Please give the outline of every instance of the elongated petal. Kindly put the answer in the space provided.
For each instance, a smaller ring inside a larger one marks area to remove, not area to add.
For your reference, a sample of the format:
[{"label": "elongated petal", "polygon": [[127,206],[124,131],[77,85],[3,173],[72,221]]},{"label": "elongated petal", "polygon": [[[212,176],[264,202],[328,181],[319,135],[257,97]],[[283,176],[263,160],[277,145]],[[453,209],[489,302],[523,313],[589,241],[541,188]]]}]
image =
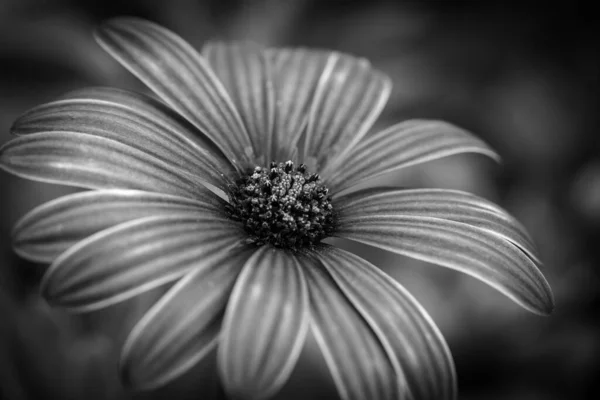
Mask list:
[{"label": "elongated petal", "polygon": [[19,137],[10,141],[0,148],[0,168],[24,178],[45,182],[93,189],[112,188],[121,188],[160,192],[192,198],[199,192],[207,191],[202,180],[170,163],[164,162],[145,150],[138,149],[112,139],[86,134],[70,132],[43,132]]},{"label": "elongated petal", "polygon": [[169,105],[195,125],[219,146],[224,153],[233,161],[239,161],[252,146],[239,114],[223,86],[205,60],[187,43],[174,33],[153,23],[135,18],[115,18],[103,24],[96,33],[96,37],[102,47],[156,93]]},{"label": "elongated petal", "polygon": [[307,263],[304,267],[309,287],[311,311],[311,327],[340,395],[343,400],[354,400],[373,399],[388,400],[408,399],[407,385],[396,356],[385,349],[386,344],[382,342],[327,272],[323,270],[324,266]]},{"label": "elongated petal", "polygon": [[391,215],[432,217],[461,222],[489,231],[507,240],[527,253],[529,257],[541,264],[534,243],[522,225],[513,217],[500,207],[480,197],[462,191],[441,189],[406,189],[372,188],[337,197],[334,207],[342,220],[344,215],[378,216]]},{"label": "elongated petal", "polygon": [[275,114],[275,100],[271,67],[262,47],[251,43],[243,43],[227,44],[216,42],[210,42],[204,46],[202,54],[209,62],[212,68],[227,90],[234,104],[239,111],[252,143],[255,155],[259,160],[262,156],[262,164],[265,165],[272,160],[271,147]]},{"label": "elongated petal", "polygon": [[172,287],[144,316],[134,327],[125,343],[121,358],[120,367],[125,383],[137,389],[149,389],[163,385],[175,379],[199,362],[216,346],[226,305],[236,279],[244,263],[254,250],[242,246],[230,250],[220,251],[200,264]]},{"label": "elongated petal", "polygon": [[361,242],[400,254],[454,269],[475,277],[495,288],[525,308],[535,313],[546,315],[552,311],[554,304],[551,289],[542,274],[531,259],[524,253],[498,235],[469,225],[464,223],[428,217],[386,215],[381,217],[346,217],[340,224],[336,235]]},{"label": "elongated petal", "polygon": [[80,240],[98,232],[124,222],[145,217],[160,215],[167,215],[184,211],[209,211],[213,213],[217,211],[221,201],[214,195],[206,194],[193,200],[165,194],[119,189],[77,193],[62,197],[44,204],[31,211],[18,222],[13,231],[13,242],[15,249],[20,255],[33,261],[50,263],[63,252]]},{"label": "elongated petal", "polygon": [[270,247],[264,246],[247,261],[232,293],[223,322],[223,335],[218,351],[218,365],[225,390],[234,398],[255,399],[265,399],[278,392],[288,379],[296,363],[302,349],[309,326],[308,295],[305,279],[297,259],[291,254]]},{"label": "elongated petal", "polygon": [[334,194],[364,181],[385,173],[421,163],[456,154],[470,152],[483,154],[499,161],[499,156],[482,141],[469,133],[446,122],[431,120],[410,120],[396,125],[369,136],[362,141],[339,163],[336,171],[326,180],[331,193]]},{"label": "elongated petal", "polygon": [[328,64],[320,78],[309,115],[306,137],[304,159],[309,160],[313,157],[316,161],[316,170],[321,171],[323,176],[327,176],[329,168],[334,168],[336,164],[335,158],[341,156],[352,148],[367,132],[383,109],[391,91],[391,83],[388,77],[372,69],[366,61],[340,54],[336,54],[328,60]]},{"label": "elongated petal", "polygon": [[112,139],[149,153],[165,162],[170,163],[192,174],[196,174],[218,187],[224,187],[226,181],[222,178],[233,170],[233,166],[215,145],[186,120],[162,103],[149,97],[131,92],[102,87],[84,89],[69,93],[57,101],[36,107],[19,118],[12,127],[12,132],[16,135],[49,131],[68,131],[88,134]]},{"label": "elongated petal", "polygon": [[454,364],[448,347],[441,334],[427,313],[405,288],[368,262],[353,254],[334,247],[329,247],[318,253],[320,260],[338,285],[378,336],[382,342],[386,342],[399,362],[414,400],[427,400],[431,399],[446,400],[455,399],[457,392]]},{"label": "elongated petal", "polygon": [[335,57],[333,52],[318,51],[299,48],[300,49],[267,49],[266,54],[271,61],[274,77],[274,87],[276,99],[276,117],[272,143],[272,152],[277,160],[287,161],[294,158],[296,145],[307,123],[310,108],[320,79],[330,59]]},{"label": "elongated petal", "polygon": [[56,259],[45,275],[41,285],[43,294],[50,302],[75,311],[89,311],[109,306],[178,278],[188,271],[200,267],[229,248],[243,241],[243,235],[235,225],[220,217],[203,212],[194,211],[176,215],[148,217],[124,223],[97,233],[78,243]]}]

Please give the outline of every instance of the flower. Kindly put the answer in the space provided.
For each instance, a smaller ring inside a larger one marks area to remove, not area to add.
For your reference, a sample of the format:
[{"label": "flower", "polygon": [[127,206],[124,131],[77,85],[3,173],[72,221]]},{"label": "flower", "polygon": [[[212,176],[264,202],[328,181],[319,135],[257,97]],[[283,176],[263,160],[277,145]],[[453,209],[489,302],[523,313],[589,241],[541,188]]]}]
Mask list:
[{"label": "flower", "polygon": [[360,257],[322,241],[328,237],[340,237],[461,271],[491,285],[530,311],[546,315],[554,308],[551,290],[541,273],[534,245],[522,226],[504,210],[483,198],[455,190],[372,187],[358,190],[356,186],[384,173],[453,154],[472,152],[498,157],[485,143],[457,127],[438,121],[412,120],[366,135],[384,107],[391,89],[389,79],[364,60],[340,53],[302,49],[266,49],[250,43],[207,43],[200,55],[177,35],[152,23],[127,17],[107,21],[96,34],[101,45],[163,100],[113,88],[90,88],[72,92],[57,100],[30,110],[16,121],[11,131],[18,136],[0,149],[0,168],[24,178],[91,189],[45,203],[24,216],[14,228],[14,247],[21,257],[51,264],[41,283],[42,293],[51,303],[73,311],[88,312],[113,305],[170,282],[172,286],[133,328],[123,348],[120,366],[124,381],[135,388],[154,388],[175,379],[217,348],[218,369],[225,392],[233,398],[264,399],[276,394],[289,378],[308,334],[314,335],[342,399],[451,399],[456,397],[455,371],[449,349],[436,326],[418,302],[397,282]]}]

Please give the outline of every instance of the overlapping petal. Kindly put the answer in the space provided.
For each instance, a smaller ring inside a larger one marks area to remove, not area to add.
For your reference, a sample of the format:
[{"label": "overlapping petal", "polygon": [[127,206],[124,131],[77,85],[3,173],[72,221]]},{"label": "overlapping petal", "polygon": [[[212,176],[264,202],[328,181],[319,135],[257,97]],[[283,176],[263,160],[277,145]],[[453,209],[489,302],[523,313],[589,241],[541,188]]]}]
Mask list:
[{"label": "overlapping petal", "polygon": [[421,306],[403,287],[373,265],[353,254],[337,248],[327,246],[316,254],[336,283],[360,313],[380,339],[388,344],[388,351],[393,353],[398,360],[414,400],[445,399],[455,399],[457,391],[454,364],[448,347],[441,334],[427,313]]},{"label": "overlapping petal", "polygon": [[21,177],[39,181],[93,189],[114,188],[134,189],[159,192],[193,198],[200,192],[208,190],[204,185],[205,181],[196,175],[183,170],[171,163],[157,158],[147,150],[135,148],[116,140],[83,133],[55,131],[38,133],[21,136],[8,142],[0,148],[0,168]]},{"label": "overlapping petal", "polygon": [[128,385],[138,389],[148,389],[164,385],[180,376],[199,362],[217,345],[223,314],[232,289],[245,261],[255,249],[243,246],[220,251],[200,264],[172,287],[144,316],[134,327],[124,345],[120,365],[123,379]]},{"label": "overlapping petal", "polygon": [[387,344],[382,342],[344,294],[332,278],[321,265],[304,260],[305,273],[309,286],[311,313],[311,329],[321,350],[342,400],[361,400],[366,399],[391,400],[410,399],[406,382],[397,359],[394,354],[386,349]]},{"label": "overlapping petal", "polygon": [[109,53],[156,93],[169,105],[195,125],[221,148],[225,155],[240,168],[245,167],[239,163],[252,160],[245,159],[247,152],[252,150],[252,144],[240,116],[226,90],[206,61],[188,43],[172,32],[156,24],[136,18],[116,18],[104,23],[96,34],[98,41]]},{"label": "overlapping petal", "polygon": [[298,155],[296,148],[299,139],[305,128],[312,103],[319,81],[331,59],[335,57],[331,52],[312,50],[300,48],[290,48],[280,49],[266,49],[266,55],[271,61],[274,78],[274,88],[276,100],[276,112],[275,127],[271,143],[272,147],[271,152],[279,160],[286,161],[294,158]]},{"label": "overlapping petal", "polygon": [[223,201],[209,193],[199,193],[194,200],[170,195],[132,190],[115,189],[84,192],[65,196],[37,207],[20,219],[13,231],[13,245],[18,254],[33,261],[50,263],[59,255],[77,242],[100,231],[121,223],[145,217],[171,214],[188,211],[203,211],[215,213],[222,207]]},{"label": "overlapping petal", "polygon": [[75,311],[89,311],[109,306],[176,279],[192,269],[197,269],[219,257],[231,247],[243,242],[244,237],[238,226],[220,216],[202,211],[190,211],[176,214],[150,217],[130,221],[102,231],[83,240],[59,256],[50,267],[42,282],[42,293],[50,302]]},{"label": "overlapping petal", "polygon": [[471,152],[483,154],[499,161],[499,156],[481,140],[462,129],[446,122],[431,120],[410,120],[396,125],[369,136],[363,140],[355,147],[337,164],[338,168],[325,178],[332,195],[364,181],[388,172],[455,154]]},{"label": "overlapping petal", "polygon": [[303,159],[311,165],[310,159],[315,161],[315,167],[323,176],[327,176],[337,164],[336,159],[343,156],[347,152],[365,135],[385,106],[391,90],[391,82],[387,76],[371,68],[368,62],[347,55],[332,53],[318,83],[308,118]]},{"label": "overlapping petal", "polygon": [[227,90],[233,102],[240,114],[251,140],[256,160],[262,160],[261,164],[266,165],[274,159],[271,152],[275,112],[275,97],[273,85],[273,76],[270,63],[262,47],[251,43],[242,43],[228,44],[217,42],[209,42],[204,46],[202,54],[209,62],[213,70]]},{"label": "overlapping petal", "polygon": [[233,398],[256,399],[265,399],[278,392],[288,379],[301,352],[309,326],[308,297],[307,285],[299,262],[293,254],[264,245],[246,263],[232,293],[223,322],[223,335],[218,351],[218,364],[224,388]]},{"label": "overlapping petal", "polygon": [[335,198],[334,208],[343,220],[343,215],[380,216],[390,215],[409,216],[423,216],[450,220],[465,223],[493,233],[507,240],[524,251],[536,262],[541,263],[539,259],[535,245],[524,227],[513,217],[500,207],[487,200],[469,193],[456,190],[438,189],[407,189],[385,188],[369,188]]},{"label": "overlapping petal", "polygon": [[554,303],[550,287],[542,274],[535,264],[525,253],[503,238],[491,232],[460,222],[424,216],[382,215],[378,216],[346,216],[339,221],[339,228],[336,232],[337,236],[361,242],[400,254],[454,269],[478,278],[506,295],[525,308],[535,313],[546,315],[552,311]]},{"label": "overlapping petal", "polygon": [[192,125],[164,104],[147,96],[117,89],[97,87],[84,89],[72,92],[53,102],[36,107],[21,116],[13,125],[12,132],[18,135],[31,133],[57,131],[82,133],[115,140],[149,154],[163,161],[174,165],[191,174],[196,174],[215,186],[223,188],[226,183],[225,179],[233,169],[232,165],[215,145]]}]

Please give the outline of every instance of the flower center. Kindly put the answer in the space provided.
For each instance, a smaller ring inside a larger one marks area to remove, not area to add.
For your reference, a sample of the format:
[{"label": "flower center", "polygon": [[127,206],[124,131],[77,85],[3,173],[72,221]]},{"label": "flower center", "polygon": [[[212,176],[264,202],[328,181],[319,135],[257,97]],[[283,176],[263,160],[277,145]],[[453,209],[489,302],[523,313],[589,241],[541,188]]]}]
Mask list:
[{"label": "flower center", "polygon": [[334,223],[333,210],[327,188],[321,184],[318,174],[308,174],[303,163],[295,167],[291,160],[284,163],[272,162],[268,168],[256,167],[246,175],[237,180],[229,189],[229,203],[227,210],[231,218],[242,222],[251,242],[260,245],[269,243],[275,246],[295,250],[315,244],[329,235],[333,229]]}]

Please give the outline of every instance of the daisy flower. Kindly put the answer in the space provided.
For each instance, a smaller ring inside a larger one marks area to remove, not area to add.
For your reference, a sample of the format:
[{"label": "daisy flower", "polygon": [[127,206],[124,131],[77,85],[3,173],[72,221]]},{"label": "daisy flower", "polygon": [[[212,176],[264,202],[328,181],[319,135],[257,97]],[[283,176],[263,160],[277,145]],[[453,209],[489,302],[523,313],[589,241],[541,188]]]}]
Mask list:
[{"label": "daisy flower", "polygon": [[161,99],[109,87],[78,90],[27,112],[16,121],[11,132],[18,136],[0,148],[0,168],[23,178],[90,189],[45,203],[24,216],[14,228],[14,248],[23,258],[51,264],[41,283],[42,294],[50,303],[75,312],[89,312],[113,305],[160,286],[172,285],[131,330],[122,350],[120,365],[123,381],[133,388],[148,389],[164,385],[190,369],[216,348],[218,372],[226,394],[232,398],[265,399],[275,395],[290,377],[308,335],[313,335],[342,399],[454,399],[457,393],[455,371],[447,344],[427,313],[402,285],[365,260],[323,240],[330,237],[344,238],[460,271],[483,281],[534,313],[549,314],[553,307],[552,293],[540,270],[535,247],[524,228],[502,208],[478,196],[455,190],[380,187],[356,188],[385,173],[453,154],[469,152],[498,157],[483,141],[446,122],[411,119],[378,132],[368,132],[389,98],[391,81],[366,60],[335,52],[297,48],[265,48],[250,43],[206,43],[200,54],[173,32],[149,22],[129,17],[107,21],[96,33],[99,43]]}]

